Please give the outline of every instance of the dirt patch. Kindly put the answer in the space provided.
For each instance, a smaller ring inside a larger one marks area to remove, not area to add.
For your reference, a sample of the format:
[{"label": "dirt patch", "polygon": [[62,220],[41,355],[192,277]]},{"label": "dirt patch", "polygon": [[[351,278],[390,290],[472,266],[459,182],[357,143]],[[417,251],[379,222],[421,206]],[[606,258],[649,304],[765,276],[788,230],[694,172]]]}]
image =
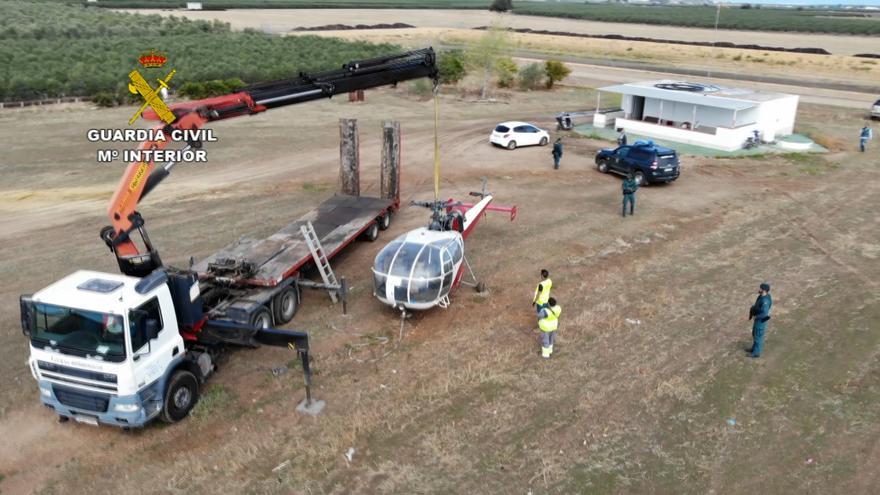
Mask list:
[{"label": "dirt patch", "polygon": [[291,30],[297,32],[306,31],[327,31],[334,30],[338,31],[351,30],[384,29],[396,29],[411,28],[416,27],[411,25],[403,23],[385,24],[368,25],[360,24],[352,26],[341,24],[333,24],[321,26],[309,27],[298,27]]}]

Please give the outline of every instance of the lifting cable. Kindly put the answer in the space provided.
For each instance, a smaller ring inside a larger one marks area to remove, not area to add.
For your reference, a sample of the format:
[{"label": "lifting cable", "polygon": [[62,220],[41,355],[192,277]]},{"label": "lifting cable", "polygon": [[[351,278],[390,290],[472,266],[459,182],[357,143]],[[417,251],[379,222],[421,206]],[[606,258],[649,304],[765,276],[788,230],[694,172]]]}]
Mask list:
[{"label": "lifting cable", "polygon": [[435,201],[440,201],[439,191],[440,173],[440,154],[438,134],[439,130],[439,92],[440,86],[439,81],[435,81],[433,92],[434,108],[434,193]]}]

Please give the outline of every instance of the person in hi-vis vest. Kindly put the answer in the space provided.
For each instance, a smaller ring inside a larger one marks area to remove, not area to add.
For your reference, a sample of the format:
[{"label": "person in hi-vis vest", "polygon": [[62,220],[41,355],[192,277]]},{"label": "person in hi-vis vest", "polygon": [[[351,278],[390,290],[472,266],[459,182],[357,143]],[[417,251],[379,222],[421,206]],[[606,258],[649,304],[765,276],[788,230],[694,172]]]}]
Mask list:
[{"label": "person in hi-vis vest", "polygon": [[549,271],[545,269],[541,269],[541,280],[535,290],[532,306],[535,306],[538,313],[547,306],[548,301],[550,298],[550,291],[552,287],[552,281],[549,277]]},{"label": "person in hi-vis vest", "polygon": [[541,335],[542,358],[548,359],[552,356],[555,338],[558,327],[558,320],[561,313],[561,309],[554,297],[549,298],[547,307],[540,311],[538,323]]}]

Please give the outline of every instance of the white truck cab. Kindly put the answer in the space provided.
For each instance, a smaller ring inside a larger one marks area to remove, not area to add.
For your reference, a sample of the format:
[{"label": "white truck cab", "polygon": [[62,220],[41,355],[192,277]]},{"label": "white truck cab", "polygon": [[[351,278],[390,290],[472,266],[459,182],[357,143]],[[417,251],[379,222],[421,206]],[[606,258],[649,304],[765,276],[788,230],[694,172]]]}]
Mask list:
[{"label": "white truck cab", "polygon": [[[184,363],[186,353],[184,340],[178,330],[178,324],[168,284],[128,276],[78,270],[30,296],[22,296],[22,327],[30,342],[29,366],[38,383],[43,404],[55,410],[62,420],[71,419],[92,424],[103,423],[126,427],[139,427],[161,414],[165,419],[176,421],[186,416],[197,400],[200,382],[208,373],[199,373],[192,363]],[[169,386],[175,389],[172,394],[165,394]]]}]

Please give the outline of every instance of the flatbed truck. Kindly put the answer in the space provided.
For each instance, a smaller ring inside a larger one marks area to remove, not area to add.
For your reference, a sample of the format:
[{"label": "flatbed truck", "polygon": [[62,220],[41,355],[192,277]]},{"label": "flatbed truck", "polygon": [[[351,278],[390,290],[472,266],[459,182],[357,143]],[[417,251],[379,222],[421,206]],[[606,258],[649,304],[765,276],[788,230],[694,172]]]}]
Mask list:
[{"label": "flatbed truck", "polygon": [[[113,224],[102,230],[101,237],[115,255],[122,275],[79,270],[37,292],[20,297],[22,331],[30,341],[29,367],[38,384],[42,403],[56,412],[60,420],[140,428],[156,417],[171,423],[185,418],[198,401],[201,389],[225,352],[234,347],[281,346],[294,348],[301,358],[306,386],[306,404],[311,401],[308,333],[274,328],[291,320],[299,304],[299,287],[308,283],[299,275],[306,266],[330,259],[359,236],[374,240],[400,205],[396,177],[394,191],[381,199],[338,194],[265,240],[240,240],[184,270],[164,266],[146,231],[143,218],[135,209],[139,201],[171,172],[173,162],[156,169],[151,163],[130,163],[110,204],[109,215]],[[211,121],[256,113],[277,107],[422,77],[437,79],[436,56],[431,48],[345,64],[342,69],[249,87],[234,94],[169,107],[177,118],[172,124],[156,126],[169,134],[175,129],[196,129]],[[306,225],[323,251],[317,260],[302,235]],[[143,142],[140,149],[161,149],[166,141]],[[133,234],[138,232],[143,249],[136,244]],[[190,142],[186,146],[199,148],[202,143]],[[146,111],[145,118],[158,118]]]}]

